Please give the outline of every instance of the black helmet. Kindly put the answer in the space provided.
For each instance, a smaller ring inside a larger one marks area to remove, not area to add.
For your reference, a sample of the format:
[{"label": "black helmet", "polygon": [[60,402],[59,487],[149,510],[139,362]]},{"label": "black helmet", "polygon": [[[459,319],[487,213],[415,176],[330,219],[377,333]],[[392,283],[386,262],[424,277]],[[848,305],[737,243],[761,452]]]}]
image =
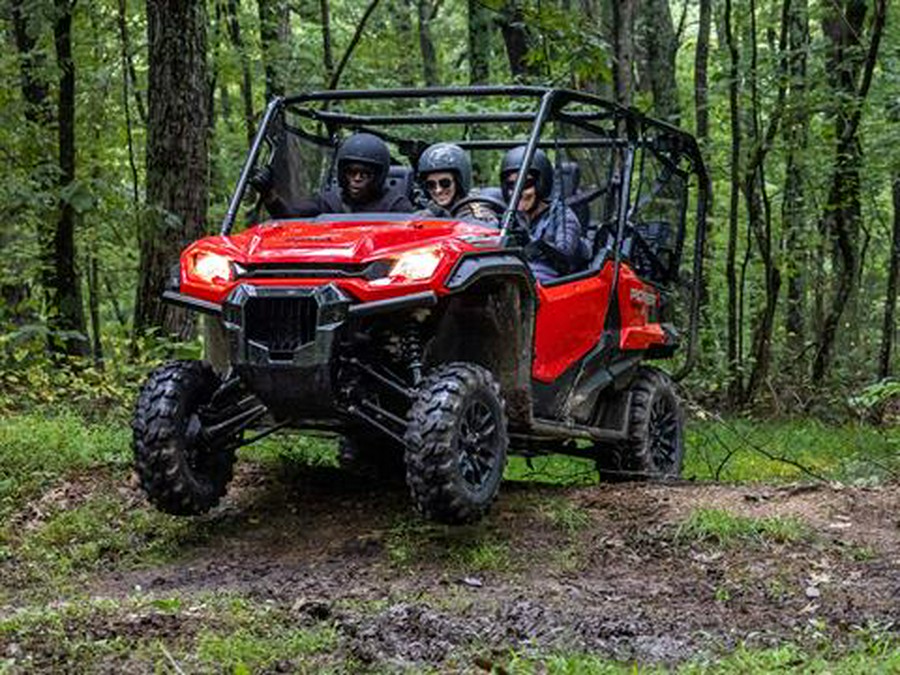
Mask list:
[{"label": "black helmet", "polygon": [[[540,149],[536,149],[529,170],[529,174],[534,175],[536,179],[535,188],[538,199],[545,199],[551,195],[553,184],[553,168],[546,154]],[[502,160],[500,172],[501,184],[504,200],[509,201],[511,193],[506,184],[506,179],[509,174],[521,171],[526,150],[526,146],[519,146],[508,151]]]},{"label": "black helmet", "polygon": [[438,143],[428,147],[419,158],[418,167],[418,174],[421,179],[426,174],[442,171],[452,172],[456,175],[460,198],[464,197],[470,190],[472,182],[472,169],[469,155],[460,147],[451,143]]},{"label": "black helmet", "polygon": [[343,163],[356,162],[372,166],[375,170],[375,185],[382,188],[390,166],[390,152],[385,142],[373,134],[365,133],[355,133],[345,139],[338,149],[336,156],[336,163],[339,183],[342,181],[342,175]]}]

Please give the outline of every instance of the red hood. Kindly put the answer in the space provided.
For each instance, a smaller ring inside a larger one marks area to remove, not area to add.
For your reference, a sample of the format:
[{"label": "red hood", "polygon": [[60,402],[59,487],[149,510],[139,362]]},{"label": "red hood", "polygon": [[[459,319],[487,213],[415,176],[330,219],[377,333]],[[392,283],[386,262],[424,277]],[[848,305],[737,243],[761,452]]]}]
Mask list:
[{"label": "red hood", "polygon": [[366,262],[374,259],[392,257],[404,251],[445,242],[455,248],[450,242],[498,235],[495,228],[447,219],[424,219],[414,215],[401,219],[394,214],[383,220],[371,215],[352,220],[345,216],[338,220],[327,219],[280,221],[262,224],[230,237],[210,237],[203,241],[242,263],[326,262]]}]

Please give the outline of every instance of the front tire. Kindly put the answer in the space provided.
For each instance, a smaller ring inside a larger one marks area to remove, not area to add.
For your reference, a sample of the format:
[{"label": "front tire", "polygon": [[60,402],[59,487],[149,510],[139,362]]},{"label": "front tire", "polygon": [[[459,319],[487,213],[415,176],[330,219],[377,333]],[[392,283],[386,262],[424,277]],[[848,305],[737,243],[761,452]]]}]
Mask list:
[{"label": "front tire", "polygon": [[628,424],[628,436],[626,440],[615,444],[599,443],[595,446],[596,463],[601,479],[614,481],[675,478],[680,477],[684,454],[684,416],[682,407],[671,378],[664,372],[652,367],[641,367],[630,387],[631,401]]},{"label": "front tire", "polygon": [[221,381],[209,363],[198,361],[177,361],[161,366],[152,372],[139,394],[132,424],[135,467],[142,486],[150,501],[160,510],[175,515],[195,515],[204,513],[218,504],[231,479],[235,457],[235,445],[232,438],[213,446],[204,439],[199,413],[202,406],[208,404]]},{"label": "front tire", "polygon": [[407,482],[417,507],[426,517],[439,522],[454,524],[473,522],[485,515],[498,492],[505,465],[508,446],[507,422],[504,403],[499,386],[490,371],[480,366],[467,363],[451,363],[437,368],[423,381],[409,413],[409,422],[406,434],[406,468]]}]

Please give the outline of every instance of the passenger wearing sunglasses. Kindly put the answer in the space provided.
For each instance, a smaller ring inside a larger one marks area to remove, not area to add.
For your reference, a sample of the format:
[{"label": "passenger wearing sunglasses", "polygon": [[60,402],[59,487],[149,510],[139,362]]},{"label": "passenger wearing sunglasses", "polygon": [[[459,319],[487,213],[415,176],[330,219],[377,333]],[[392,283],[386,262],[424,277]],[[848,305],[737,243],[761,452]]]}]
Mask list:
[{"label": "passenger wearing sunglasses", "polygon": [[356,133],[346,138],[339,147],[335,159],[339,190],[324,190],[316,195],[289,205],[274,192],[271,171],[266,166],[251,179],[251,183],[263,197],[267,209],[273,217],[311,217],[328,213],[362,213],[413,212],[413,206],[405,194],[384,189],[390,163],[389,147],[379,138],[369,133]]},{"label": "passenger wearing sunglasses", "polygon": [[[442,217],[448,217],[456,205],[470,194],[472,179],[472,168],[468,154],[459,146],[449,143],[439,143],[429,146],[422,154],[418,163],[418,173],[420,181],[426,192],[428,200],[424,213]],[[472,203],[459,215],[463,217],[473,217],[479,220],[497,223],[498,218],[491,210],[478,203]]]},{"label": "passenger wearing sunglasses", "polygon": [[[587,248],[581,237],[581,225],[575,213],[560,199],[550,200],[553,190],[554,170],[545,153],[541,149],[536,149],[526,176],[524,188],[516,208],[523,216],[528,227],[525,253],[535,277],[542,282],[575,272],[587,262]],[[501,188],[504,199],[509,202],[519,175],[523,168],[526,146],[520,146],[507,152],[501,164]]]}]

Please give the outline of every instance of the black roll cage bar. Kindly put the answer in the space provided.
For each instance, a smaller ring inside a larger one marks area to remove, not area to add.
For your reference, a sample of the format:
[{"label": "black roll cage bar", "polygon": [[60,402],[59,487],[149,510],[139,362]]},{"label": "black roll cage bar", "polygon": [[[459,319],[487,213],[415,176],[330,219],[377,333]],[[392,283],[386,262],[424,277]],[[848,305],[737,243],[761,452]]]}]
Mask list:
[{"label": "black roll cage bar", "polygon": [[[703,252],[705,248],[706,216],[711,196],[711,182],[696,139],[676,126],[651,118],[632,108],[627,108],[592,94],[571,90],[532,86],[476,86],[472,87],[451,87],[316,91],[298,95],[273,98],[266,107],[221,225],[221,236],[230,235],[252,171],[274,118],[286,108],[301,116],[328,125],[351,126],[363,131],[364,125],[391,126],[420,123],[427,124],[534,122],[527,140],[465,140],[456,142],[465,149],[504,149],[526,144],[523,165],[529,166],[538,147],[625,147],[625,177],[623,189],[630,192],[630,177],[633,169],[635,148],[647,146],[650,142],[644,135],[645,130],[661,131],[676,143],[678,155],[688,158],[692,170],[698,177],[698,190],[688,343],[685,363],[675,378],[681,378],[691,370],[695,362],[699,318]],[[333,102],[360,100],[435,99],[441,97],[464,98],[505,97],[540,101],[536,112],[429,113],[388,115],[363,115],[329,110]],[[566,121],[601,137],[586,139],[560,139],[550,142],[540,140],[543,127],[550,120]],[[518,202],[524,189],[527,171],[519,174],[501,223],[501,235],[506,235],[514,224],[515,212],[512,206]],[[628,220],[630,195],[624,193],[617,216],[616,242],[620,244]],[[563,112],[562,107],[573,102],[597,107],[597,111]],[[615,121],[617,133],[595,126],[592,121]],[[620,262],[620,245],[615,248],[615,284]],[[296,107],[302,103],[323,103],[322,109]],[[614,287],[609,298],[616,297]]]}]

